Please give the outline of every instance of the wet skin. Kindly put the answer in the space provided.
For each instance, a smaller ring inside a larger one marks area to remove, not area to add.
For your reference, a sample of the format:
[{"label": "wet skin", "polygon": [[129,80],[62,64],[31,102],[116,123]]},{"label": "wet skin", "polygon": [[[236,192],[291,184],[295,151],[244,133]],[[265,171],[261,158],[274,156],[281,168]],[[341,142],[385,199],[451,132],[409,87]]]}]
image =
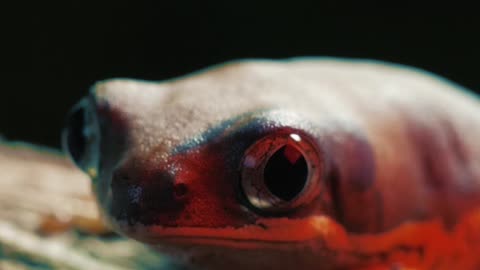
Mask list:
[{"label": "wet skin", "polygon": [[450,82],[415,69],[381,62],[328,59],[294,59],[287,61],[244,61],[225,64],[189,76],[158,83],[123,79],[107,80],[94,85],[89,95],[78,103],[72,111],[64,137],[64,145],[77,165],[91,176],[100,208],[118,232],[148,244],[186,263],[201,269],[468,269],[480,269],[480,202],[480,103],[476,97]]}]

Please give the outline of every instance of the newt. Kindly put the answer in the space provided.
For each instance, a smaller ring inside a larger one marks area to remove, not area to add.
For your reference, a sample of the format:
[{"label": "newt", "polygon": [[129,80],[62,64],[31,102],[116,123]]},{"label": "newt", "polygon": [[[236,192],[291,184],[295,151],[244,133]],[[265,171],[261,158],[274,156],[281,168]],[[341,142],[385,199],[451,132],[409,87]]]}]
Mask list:
[{"label": "newt", "polygon": [[471,91],[443,78],[419,69],[379,61],[326,58],[296,58],[288,60],[248,60],[231,62],[178,78],[160,82],[125,79],[111,79],[96,83],[88,95],[72,108],[63,137],[64,147],[76,165],[90,176],[97,201],[102,213],[117,232],[142,242],[196,269],[369,269],[395,270],[404,269],[480,269],[480,101]]}]

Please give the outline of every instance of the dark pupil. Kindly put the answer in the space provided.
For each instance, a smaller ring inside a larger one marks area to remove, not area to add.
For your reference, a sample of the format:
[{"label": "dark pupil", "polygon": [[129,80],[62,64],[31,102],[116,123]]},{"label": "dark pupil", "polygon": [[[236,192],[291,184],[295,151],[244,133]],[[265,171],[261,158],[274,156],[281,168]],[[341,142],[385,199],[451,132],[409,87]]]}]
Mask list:
[{"label": "dark pupil", "polygon": [[284,201],[288,201],[292,199],[301,192],[307,181],[308,173],[308,169],[306,161],[301,152],[292,146],[286,145],[279,149],[271,156],[266,165],[264,171],[264,182],[266,186],[271,193]]},{"label": "dark pupil", "polygon": [[67,149],[75,162],[78,164],[82,157],[83,157],[86,145],[86,138],[83,132],[85,119],[85,110],[81,107],[71,112],[68,118],[68,122],[66,127],[67,145]]}]

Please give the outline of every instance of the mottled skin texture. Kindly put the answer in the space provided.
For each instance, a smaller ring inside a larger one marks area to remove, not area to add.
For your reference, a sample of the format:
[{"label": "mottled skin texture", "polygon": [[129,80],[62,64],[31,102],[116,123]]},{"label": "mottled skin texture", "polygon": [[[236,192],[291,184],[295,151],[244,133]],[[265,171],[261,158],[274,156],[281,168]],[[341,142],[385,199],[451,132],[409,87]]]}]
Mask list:
[{"label": "mottled skin texture", "polygon": [[[480,269],[480,235],[480,104],[477,98],[444,80],[414,69],[379,62],[326,59],[296,59],[289,61],[245,61],[226,64],[183,78],[157,83],[121,79],[104,81],[95,85],[85,105],[91,116],[90,125],[96,132],[90,139],[89,150],[78,163],[92,176],[98,200],[104,213],[119,232],[149,244],[202,269]],[[250,207],[239,189],[241,162],[248,147],[265,136],[282,132],[299,134],[314,143],[318,150],[322,170],[315,198],[295,209],[279,216],[264,215]]]}]

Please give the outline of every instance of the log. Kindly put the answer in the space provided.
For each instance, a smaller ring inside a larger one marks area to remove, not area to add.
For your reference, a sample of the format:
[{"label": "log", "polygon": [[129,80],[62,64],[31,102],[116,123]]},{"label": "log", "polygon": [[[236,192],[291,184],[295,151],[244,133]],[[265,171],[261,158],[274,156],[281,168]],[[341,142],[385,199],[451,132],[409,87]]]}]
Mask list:
[{"label": "log", "polygon": [[109,230],[107,225],[102,221],[91,191],[88,177],[74,167],[68,159],[59,152],[23,143],[9,143],[2,141],[0,145],[0,270],[19,269],[87,269],[91,270],[156,269],[170,269],[174,267],[165,257],[149,249],[140,243],[122,237]]}]

